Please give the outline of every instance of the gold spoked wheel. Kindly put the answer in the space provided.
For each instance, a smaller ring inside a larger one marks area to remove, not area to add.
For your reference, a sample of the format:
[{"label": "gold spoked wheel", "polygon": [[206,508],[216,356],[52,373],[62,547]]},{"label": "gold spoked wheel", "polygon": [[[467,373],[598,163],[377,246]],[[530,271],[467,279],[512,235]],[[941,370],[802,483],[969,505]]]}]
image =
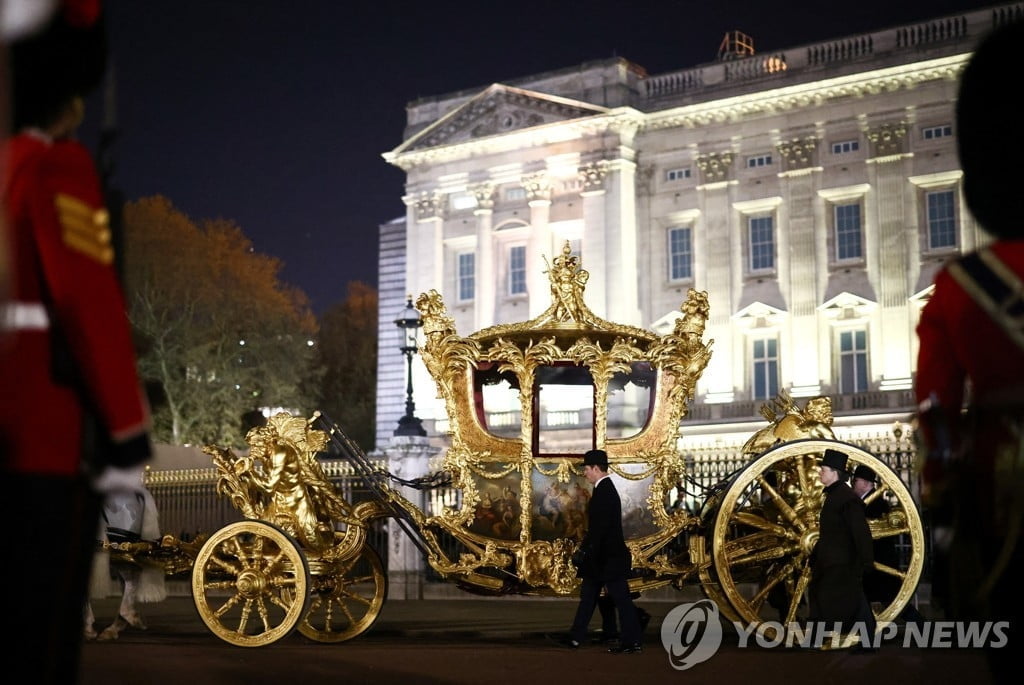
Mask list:
[{"label": "gold spoked wheel", "polygon": [[763,453],[737,475],[725,493],[714,522],[712,548],[713,565],[720,589],[742,621],[757,623],[768,620],[786,623],[806,618],[806,592],[811,579],[810,556],[818,540],[818,518],[824,494],[818,476],[818,465],[826,447],[847,454],[850,472],[858,465],[868,465],[881,480],[872,497],[885,497],[891,509],[882,519],[868,521],[877,547],[880,541],[888,540],[902,550],[901,561],[889,566],[876,559],[875,568],[880,574],[899,580],[895,597],[875,611],[879,624],[896,619],[917,587],[924,561],[924,536],[920,516],[909,490],[890,467],[859,447],[843,442],[810,439],[784,443]]},{"label": "gold spoked wheel", "polygon": [[299,632],[306,637],[321,642],[335,643],[352,639],[369,629],[378,617],[387,593],[387,577],[377,551],[365,545],[356,557],[343,563],[339,569],[326,575],[314,575],[309,610],[298,625]]},{"label": "gold spoked wheel", "polygon": [[199,615],[210,630],[221,639],[234,645],[250,647],[268,645],[291,633],[308,607],[310,577],[308,565],[296,541],[275,525],[255,520],[246,520],[226,525],[210,537],[199,551],[192,572],[192,593]]}]

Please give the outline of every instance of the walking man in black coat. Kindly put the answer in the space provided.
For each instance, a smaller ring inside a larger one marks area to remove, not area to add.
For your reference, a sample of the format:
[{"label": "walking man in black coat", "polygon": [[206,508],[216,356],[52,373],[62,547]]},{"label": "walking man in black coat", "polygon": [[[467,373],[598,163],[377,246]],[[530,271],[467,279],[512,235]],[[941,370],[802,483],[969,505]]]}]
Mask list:
[{"label": "walking man in black coat", "polygon": [[[873,497],[878,479],[877,474],[866,465],[858,465],[853,473],[852,488],[854,492],[865,504],[866,517],[870,520],[875,519],[883,519],[889,515],[891,506],[882,493]],[[902,585],[901,578],[873,569],[866,572],[864,576],[864,589],[869,602],[879,602],[886,607],[896,598]],[[894,536],[885,536],[874,541],[873,548],[875,561],[895,569],[900,569],[900,558],[896,543],[898,539]],[[921,622],[925,619],[910,601],[902,611],[899,617],[908,622]]]},{"label": "walking man in black coat", "polygon": [[844,633],[851,630],[855,621],[864,621],[870,636],[874,634],[875,622],[863,588],[863,574],[873,567],[873,544],[863,502],[847,484],[847,456],[839,451],[827,449],[822,460],[819,478],[824,486],[824,499],[819,520],[819,538],[812,556],[812,578],[809,589],[810,617],[812,621],[822,621],[829,624],[840,623]]},{"label": "walking man in black coat", "polygon": [[585,559],[579,570],[582,580],[580,600],[566,645],[575,650],[586,640],[588,626],[595,610],[602,588],[605,588],[618,613],[622,629],[620,645],[609,648],[610,653],[634,654],[642,652],[642,632],[637,611],[631,599],[627,576],[631,566],[630,555],[624,539],[621,514],[621,502],[616,489],[608,474],[608,458],[604,450],[589,450],[584,456],[584,475],[594,487],[588,510],[588,529],[581,546],[585,553]]}]

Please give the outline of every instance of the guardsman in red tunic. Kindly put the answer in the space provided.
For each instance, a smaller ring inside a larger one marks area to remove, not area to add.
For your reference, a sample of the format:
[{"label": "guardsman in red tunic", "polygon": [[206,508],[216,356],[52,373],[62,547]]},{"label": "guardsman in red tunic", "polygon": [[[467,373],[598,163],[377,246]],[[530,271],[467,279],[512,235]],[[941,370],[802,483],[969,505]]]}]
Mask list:
[{"label": "guardsman in red tunic", "polygon": [[1024,561],[1024,281],[1024,174],[1018,156],[1007,145],[1007,135],[1021,127],[1021,108],[1007,93],[1012,89],[1010,74],[1024,71],[1024,24],[1019,21],[1000,27],[982,41],[963,73],[957,100],[956,131],[966,202],[980,226],[996,240],[947,264],[937,277],[933,294],[923,310],[917,331],[920,344],[914,393],[923,410],[919,418],[930,458],[925,462],[924,485],[934,493],[945,491],[946,497],[931,503],[948,511],[953,542],[937,567],[948,570],[949,592],[946,609],[953,619],[1009,620],[1008,647],[988,651],[996,682],[1015,682],[1019,647]]},{"label": "guardsman in red tunic", "polygon": [[9,547],[1,566],[8,614],[18,617],[7,649],[36,682],[73,683],[77,678],[83,615],[102,493],[141,486],[141,466],[150,456],[148,409],[141,391],[124,300],[116,274],[110,229],[96,168],[88,151],[71,137],[82,119],[83,96],[101,80],[105,62],[105,43],[98,2],[75,1],[58,7],[47,27],[9,45],[13,97],[11,103],[13,136],[3,143],[2,205],[12,277],[7,298],[0,305],[0,494]]}]

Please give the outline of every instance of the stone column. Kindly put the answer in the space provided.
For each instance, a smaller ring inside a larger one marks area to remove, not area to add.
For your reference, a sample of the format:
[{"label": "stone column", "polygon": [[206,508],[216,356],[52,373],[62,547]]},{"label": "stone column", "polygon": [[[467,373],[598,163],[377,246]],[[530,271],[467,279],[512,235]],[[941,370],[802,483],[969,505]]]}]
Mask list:
[{"label": "stone column", "polygon": [[[696,283],[696,289],[707,289],[711,310],[704,338],[715,340],[714,352],[702,377],[702,383],[706,384],[706,400],[712,403],[733,402],[736,383],[734,372],[737,362],[742,369],[742,356],[737,361],[736,354],[742,355],[742,344],[738,349],[734,336],[731,316],[736,306],[742,280],[742,241],[734,222],[729,190],[731,184],[730,171],[734,157],[730,151],[700,155],[695,163],[701,176],[701,184],[697,187],[701,205],[701,216],[706,218],[695,227],[699,229],[694,239],[707,247],[701,251],[695,243],[695,252],[703,251],[706,256],[706,284]],[[737,281],[733,282],[734,271]]]},{"label": "stone column", "polygon": [[474,185],[470,189],[474,194],[477,204],[474,214],[477,218],[476,234],[477,238],[476,271],[476,283],[477,289],[475,315],[475,330],[480,330],[494,324],[497,278],[498,270],[495,263],[492,230],[495,186],[490,182]]},{"label": "stone column", "polygon": [[601,277],[589,279],[584,299],[593,312],[603,318],[617,321],[608,311],[609,275],[607,271],[608,231],[605,212],[606,178],[608,171],[608,163],[604,159],[578,167],[578,176],[581,186],[581,195],[583,207],[583,236],[581,242],[581,264],[583,268]]},{"label": "stone column", "polygon": [[[423,592],[426,566],[423,554],[395,519],[388,519],[388,599],[423,599]],[[405,480],[409,480],[426,475],[429,471],[430,458],[440,450],[431,446],[428,438],[416,436],[394,436],[384,451],[390,473]],[[425,492],[413,488],[393,485],[412,504],[423,511],[426,504]]]},{"label": "stone column", "polygon": [[783,347],[782,378],[792,378],[793,396],[812,396],[820,393],[821,365],[830,362],[818,358],[818,322],[817,307],[822,299],[818,288],[814,212],[815,196],[815,171],[821,171],[817,163],[817,140],[813,135],[788,141],[780,142],[777,146],[784,168],[781,178],[785,205],[788,209],[788,232],[784,232],[779,225],[778,236],[787,236],[788,250],[780,246],[779,283],[782,294],[789,307],[790,316]]},{"label": "stone column", "polygon": [[415,200],[415,222],[410,224],[409,255],[418,255],[418,259],[408,259],[409,266],[420,264],[414,278],[409,285],[414,297],[433,288],[443,287],[444,279],[443,227],[444,215],[444,196],[437,192],[424,192],[419,193]]},{"label": "stone column", "polygon": [[[596,314],[624,324],[641,326],[639,302],[637,294],[636,163],[622,157],[610,161],[602,160],[580,167],[580,178],[583,189],[585,232],[590,232],[593,239],[603,242],[603,261],[592,262],[591,266],[603,272],[603,298],[599,300],[596,293],[590,294],[591,306],[597,305]],[[590,230],[591,217],[587,213],[592,207],[585,199],[591,194],[597,194],[603,205],[600,211],[600,220],[604,228],[599,232]]]},{"label": "stone column", "polygon": [[551,235],[549,225],[549,216],[551,201],[551,189],[550,180],[544,171],[522,177],[522,184],[526,191],[530,213],[531,229],[526,252],[526,272],[529,301],[529,317],[533,318],[542,313],[550,304],[550,289],[544,259],[552,260]]},{"label": "stone column", "polygon": [[913,322],[908,304],[911,286],[907,268],[909,252],[917,236],[909,229],[905,220],[906,192],[906,177],[905,162],[909,159],[906,136],[908,125],[902,122],[897,124],[885,124],[868,129],[867,137],[871,145],[872,158],[867,161],[876,197],[877,234],[872,242],[878,271],[872,279],[879,284],[878,291],[880,318],[880,331],[870,331],[872,368],[881,372],[881,389],[908,388],[912,385]]}]

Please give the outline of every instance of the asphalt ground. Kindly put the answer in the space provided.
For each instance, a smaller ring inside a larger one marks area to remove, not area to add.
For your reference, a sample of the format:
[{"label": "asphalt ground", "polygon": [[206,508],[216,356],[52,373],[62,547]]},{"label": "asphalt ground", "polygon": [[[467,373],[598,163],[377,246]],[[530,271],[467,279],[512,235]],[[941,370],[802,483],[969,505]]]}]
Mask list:
[{"label": "asphalt ground", "polygon": [[[798,684],[857,683],[861,685],[907,684],[920,682],[985,684],[991,682],[984,654],[979,649],[930,649],[902,646],[901,632],[876,652],[864,654],[835,650],[740,647],[738,634],[726,623],[721,646],[709,659],[686,670],[674,669],[661,639],[661,625],[667,613],[684,601],[638,601],[652,615],[642,654],[614,655],[596,642],[571,651],[551,640],[567,630],[577,605],[574,599],[539,599],[516,597],[481,598],[467,594],[464,599],[386,600],[375,624],[363,634],[345,643],[327,644],[308,640],[297,632],[268,646],[248,648],[228,644],[211,633],[202,622],[190,597],[173,597],[156,604],[140,605],[147,630],[127,629],[115,642],[87,642],[82,649],[81,685],[145,684],[227,685],[349,683],[500,683],[504,685],[542,685],[548,683],[699,683]],[[108,624],[115,615],[118,599],[94,600],[98,629]],[[591,628],[600,626],[596,616]]]}]

